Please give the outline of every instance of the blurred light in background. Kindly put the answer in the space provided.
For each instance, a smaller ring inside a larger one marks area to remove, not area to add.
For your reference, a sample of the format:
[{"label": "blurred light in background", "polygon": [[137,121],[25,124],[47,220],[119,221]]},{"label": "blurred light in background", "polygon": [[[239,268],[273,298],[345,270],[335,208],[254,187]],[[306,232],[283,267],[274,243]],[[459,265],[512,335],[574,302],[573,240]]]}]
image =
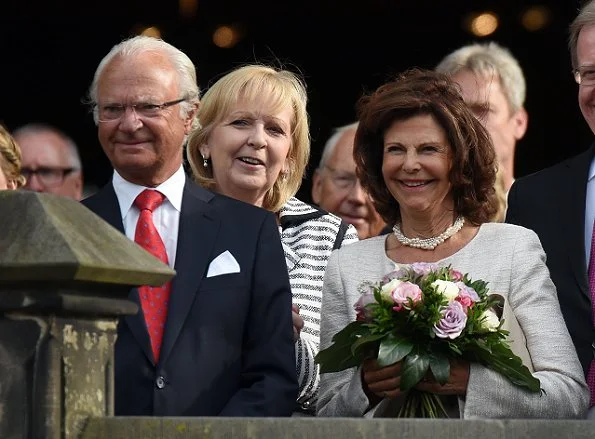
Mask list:
[{"label": "blurred light in background", "polygon": [[238,43],[241,38],[242,33],[238,27],[234,25],[222,25],[217,27],[213,34],[212,39],[213,43],[218,47],[227,49],[232,48]]},{"label": "blurred light in background", "polygon": [[194,18],[196,15],[198,7],[198,0],[179,0],[179,12],[182,17],[187,18]]},{"label": "blurred light in background", "polygon": [[484,37],[493,34],[499,26],[499,21],[497,16],[494,12],[488,11],[486,12],[470,14],[465,21],[466,22],[465,27],[467,31],[478,37]]},{"label": "blurred light in background", "polygon": [[159,28],[154,26],[150,26],[150,27],[143,28],[142,27],[140,32],[138,33],[141,35],[157,38],[161,38],[161,32]]},{"label": "blurred light in background", "polygon": [[550,9],[545,6],[537,5],[529,8],[522,14],[521,18],[521,22],[524,28],[529,31],[537,31],[542,29],[550,24],[552,18],[552,14]]}]

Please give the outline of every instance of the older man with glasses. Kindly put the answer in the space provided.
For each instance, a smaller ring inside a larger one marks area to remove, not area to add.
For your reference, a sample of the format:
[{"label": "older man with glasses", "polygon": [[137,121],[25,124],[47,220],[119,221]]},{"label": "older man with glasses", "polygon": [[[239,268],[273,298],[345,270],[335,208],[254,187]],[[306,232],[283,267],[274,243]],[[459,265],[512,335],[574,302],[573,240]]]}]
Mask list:
[{"label": "older man with glasses", "polygon": [[22,166],[21,173],[26,179],[25,189],[41,192],[45,192],[70,197],[76,200],[83,199],[83,178],[81,161],[77,147],[73,140],[64,133],[53,126],[35,123],[22,126],[13,131],[13,136],[22,151]]},{"label": "older man with glasses", "polygon": [[289,416],[293,412],[298,389],[295,362],[291,308],[292,298],[286,264],[275,215],[263,209],[207,191],[187,178],[183,166],[183,146],[196,121],[199,93],[194,65],[184,53],[162,40],[138,36],[115,45],[99,64],[89,91],[89,97],[101,144],[114,169],[112,180],[93,196],[83,201],[85,205],[177,272],[173,281],[160,287],[140,287],[131,291],[130,298],[139,305],[139,313],[120,322],[115,348],[115,414],[137,416]]},{"label": "older man with glasses", "polygon": [[378,235],[386,225],[375,209],[371,199],[361,186],[356,175],[356,166],[353,157],[353,145],[358,123],[354,123],[337,128],[327,141],[324,148],[319,166],[314,173],[312,187],[312,200],[323,209],[339,216],[356,228],[360,240]]}]

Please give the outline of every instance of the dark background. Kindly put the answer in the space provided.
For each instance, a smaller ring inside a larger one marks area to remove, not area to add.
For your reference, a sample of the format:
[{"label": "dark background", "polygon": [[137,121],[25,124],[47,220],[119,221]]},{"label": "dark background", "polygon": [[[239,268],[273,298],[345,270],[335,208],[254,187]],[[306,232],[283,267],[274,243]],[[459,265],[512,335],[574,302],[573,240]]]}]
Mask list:
[{"label": "dark background", "polygon": [[[332,128],[354,121],[354,103],[362,93],[372,90],[392,75],[413,66],[433,68],[445,54],[464,44],[484,39],[475,38],[464,29],[463,22],[469,12],[493,10],[500,18],[500,28],[488,38],[508,47],[519,60],[524,70],[528,85],[526,107],[529,114],[529,131],[517,148],[516,173],[518,177],[546,167],[585,149],[593,138],[577,107],[577,86],[573,80],[567,43],[568,27],[582,2],[578,0],[451,0],[389,0],[342,1],[198,0],[195,16],[181,17],[177,0],[152,0],[8,1],[4,0],[0,9],[0,44],[2,48],[0,67],[0,121],[12,130],[27,122],[48,122],[67,132],[80,147],[87,183],[103,185],[111,175],[111,169],[97,140],[95,127],[86,107],[81,103],[98,63],[114,44],[146,25],[161,28],[162,38],[187,53],[197,66],[199,84],[203,90],[219,75],[242,63],[257,61],[280,65],[303,74],[308,84],[312,142],[312,156],[308,177],[298,195],[306,201],[310,200],[310,176],[319,159],[321,149]],[[535,32],[526,31],[519,20],[524,10],[535,5],[547,6],[552,13],[548,27]],[[243,29],[243,38],[233,49],[220,49],[212,43],[212,32],[221,24],[235,24]]]}]

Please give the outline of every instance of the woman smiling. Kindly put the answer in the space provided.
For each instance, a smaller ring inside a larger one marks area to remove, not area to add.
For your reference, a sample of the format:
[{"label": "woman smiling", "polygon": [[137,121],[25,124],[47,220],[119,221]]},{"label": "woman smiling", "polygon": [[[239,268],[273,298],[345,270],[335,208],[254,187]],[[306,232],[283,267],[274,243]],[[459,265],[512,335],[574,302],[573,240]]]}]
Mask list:
[{"label": "woman smiling", "polygon": [[[488,133],[466,105],[457,87],[446,75],[414,68],[358,101],[359,124],[355,139],[354,156],[362,186],[371,194],[377,209],[387,224],[394,224],[392,233],[358,242],[334,252],[329,261],[324,281],[320,347],[327,348],[335,334],[357,317],[353,305],[359,298],[358,286],[381,279],[387,273],[417,263],[435,263],[443,267],[449,266],[487,282],[490,292],[502,296],[504,328],[510,332],[511,348],[515,354],[525,356],[528,366],[541,383],[543,393],[532,393],[517,387],[497,372],[479,363],[462,360],[450,363],[448,380],[442,386],[431,373],[415,386],[416,390],[438,395],[451,417],[472,418],[577,418],[586,415],[588,393],[582,370],[561,313],[555,289],[545,263],[545,254],[536,234],[529,229],[490,221],[497,209],[494,183],[496,176],[495,153]],[[400,386],[405,368],[401,361],[381,368],[375,358],[367,358],[360,367],[322,375],[318,411],[321,416],[397,416],[407,396]]]},{"label": "woman smiling", "polygon": [[322,284],[327,261],[332,251],[343,244],[358,241],[356,229],[339,218],[294,198],[302,182],[308,162],[310,150],[306,89],[302,81],[292,72],[261,65],[247,65],[233,70],[214,83],[203,96],[198,113],[199,127],[189,135],[187,153],[195,180],[200,184],[217,192],[272,211],[277,215],[294,301],[294,335],[296,342],[296,364],[300,389],[296,409],[298,413],[313,415],[315,411],[319,379],[318,370],[313,358],[318,352]]}]

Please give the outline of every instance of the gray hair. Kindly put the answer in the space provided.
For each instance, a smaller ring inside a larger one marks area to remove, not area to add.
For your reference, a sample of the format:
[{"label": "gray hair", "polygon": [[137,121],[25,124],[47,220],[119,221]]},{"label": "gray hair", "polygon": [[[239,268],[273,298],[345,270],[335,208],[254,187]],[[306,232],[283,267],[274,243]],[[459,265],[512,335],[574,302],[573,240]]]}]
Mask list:
[{"label": "gray hair", "polygon": [[78,148],[76,144],[68,135],[51,125],[43,123],[30,123],[19,127],[12,132],[13,137],[17,138],[21,136],[41,134],[49,132],[54,134],[63,141],[63,143],[67,146],[68,154],[70,161],[70,166],[76,171],[82,171],[82,164]]},{"label": "gray hair", "polygon": [[573,71],[579,67],[578,60],[577,48],[579,35],[583,27],[595,24],[595,1],[589,1],[580,9],[577,16],[570,25],[569,30],[569,47]]},{"label": "gray hair", "polygon": [[448,54],[435,68],[437,72],[454,75],[460,71],[466,69],[479,76],[485,77],[490,75],[497,74],[505,96],[508,102],[511,112],[514,113],[523,107],[526,96],[526,81],[522,70],[517,60],[509,50],[494,42],[475,43],[464,46]]},{"label": "gray hair", "polygon": [[318,169],[323,169],[328,161],[332,155],[337,144],[342,135],[347,131],[351,129],[357,129],[359,122],[356,122],[338,127],[333,130],[333,133],[326,142],[324,146],[319,165],[318,164]]},{"label": "gray hair", "polygon": [[[95,72],[94,77],[88,92],[88,101],[93,107],[93,115],[95,123],[98,124],[97,101],[97,92],[99,80],[107,65],[117,57],[132,57],[149,52],[162,54],[168,58],[177,73],[178,79],[178,87],[182,96],[186,98],[185,102],[181,103],[180,109],[182,118],[185,118],[198,102],[199,90],[197,83],[196,69],[193,63],[187,55],[172,45],[160,39],[142,35],[127,39],[112,47],[110,51],[100,62]],[[193,126],[197,125],[198,121],[194,119]]]}]

